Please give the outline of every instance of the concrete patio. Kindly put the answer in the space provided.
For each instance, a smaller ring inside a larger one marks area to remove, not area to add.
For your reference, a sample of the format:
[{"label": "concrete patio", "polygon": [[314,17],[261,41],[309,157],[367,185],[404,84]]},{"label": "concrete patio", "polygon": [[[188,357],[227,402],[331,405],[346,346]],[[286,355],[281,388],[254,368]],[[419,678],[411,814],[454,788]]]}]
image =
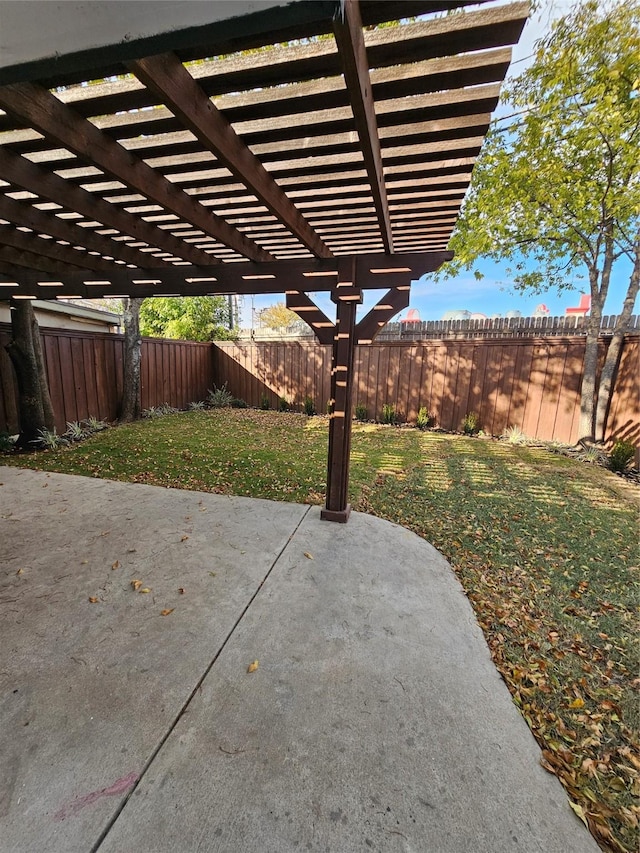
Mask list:
[{"label": "concrete patio", "polygon": [[447,561],[427,543],[401,527],[356,512],[346,526],[320,521],[320,508],[126,484],[2,467],[0,476],[0,850],[24,853],[219,851],[223,853],[287,853],[291,851],[412,851],[416,853],[597,853],[598,847],[572,812],[558,780],[541,769],[538,748],[493,665],[470,606]]}]

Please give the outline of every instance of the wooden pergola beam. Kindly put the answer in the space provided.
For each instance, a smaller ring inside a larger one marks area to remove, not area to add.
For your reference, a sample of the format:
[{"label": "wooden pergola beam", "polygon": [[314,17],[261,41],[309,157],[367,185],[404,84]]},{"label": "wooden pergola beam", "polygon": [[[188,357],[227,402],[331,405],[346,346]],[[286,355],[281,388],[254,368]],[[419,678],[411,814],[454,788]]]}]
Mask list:
[{"label": "wooden pergola beam", "polygon": [[288,291],[286,294],[286,307],[298,315],[303,321],[309,325],[320,344],[332,344],[334,337],[335,325],[305,293],[298,291]]},{"label": "wooden pergola beam", "polygon": [[[97,221],[146,243],[195,264],[217,263],[217,259],[138,217],[132,215],[92,193],[61,178],[53,172],[35,164],[25,158],[6,149],[0,148],[0,175],[4,180]],[[149,256],[121,242],[113,241],[115,256],[139,266],[149,266]]]},{"label": "wooden pergola beam", "polygon": [[[82,267],[70,266],[68,262],[63,262],[9,246],[0,246],[0,261],[2,265],[2,275],[6,278],[17,279],[18,283],[21,283],[32,274],[35,269],[56,277],[60,274],[67,274],[70,268],[81,271]],[[7,300],[21,291],[9,288],[5,288],[6,292],[0,298]],[[40,298],[48,298],[45,294],[47,288],[39,288],[43,294]]]},{"label": "wooden pergola beam", "polygon": [[11,247],[22,252],[27,252],[33,258],[40,256],[46,259],[53,260],[90,270],[112,270],[114,266],[113,262],[107,261],[100,257],[90,255],[85,251],[79,251],[59,244],[52,240],[44,239],[32,233],[27,233],[8,226],[0,225],[0,245]]},{"label": "wooden pergola beam", "polygon": [[103,132],[88,120],[81,117],[43,87],[32,83],[20,83],[0,87],[0,106],[18,118],[86,161],[94,164],[111,176],[134,188],[142,194],[242,255],[256,261],[272,261],[272,256],[232,227],[228,223],[205,208]]},{"label": "wooden pergola beam", "polygon": [[229,122],[209,99],[175,54],[171,53],[134,61],[128,67],[144,85],[160,97],[162,101],[217,159],[259,199],[316,257],[331,257],[332,253],[309,225],[306,220],[266,170],[260,161],[237,134]]},{"label": "wooden pergola beam", "polygon": [[363,345],[371,343],[380,330],[400,311],[408,307],[410,300],[410,284],[391,289],[376,304],[356,325],[355,332],[357,343]]},{"label": "wooden pergola beam", "polygon": [[[60,278],[27,271],[21,280],[21,293],[43,299],[49,280],[59,282],[59,295],[96,297],[123,296],[141,297],[172,294],[195,295],[281,293],[291,290],[303,292],[330,291],[334,288],[342,258],[325,259],[290,259],[265,263],[250,262],[221,264],[215,267],[197,267],[188,265],[145,269],[116,268],[93,275],[82,272],[70,272]],[[380,289],[403,286],[438,268],[453,257],[453,253],[445,250],[403,253],[388,256],[374,252],[351,256],[361,289]],[[12,278],[0,272],[0,299],[11,296],[11,288],[5,285]]]},{"label": "wooden pergola beam", "polygon": [[331,298],[336,304],[336,319],[332,351],[330,409],[326,501],[325,507],[321,511],[321,518],[328,521],[347,523],[351,510],[348,500],[351,436],[352,428],[353,366],[355,343],[355,323],[357,306],[362,300],[362,290],[357,286],[358,274],[355,256],[340,259],[338,280],[331,294]]},{"label": "wooden pergola beam", "polygon": [[51,213],[45,213],[31,204],[13,199],[5,195],[0,195],[0,218],[28,228],[39,234],[47,234],[57,239],[66,241],[72,245],[80,245],[103,256],[108,256],[147,267],[161,266],[166,267],[165,263],[146,253],[127,247],[125,243],[112,240],[87,228],[81,228],[70,220],[64,220],[55,215],[58,211]]},{"label": "wooden pergola beam", "polygon": [[334,20],[334,32],[342,62],[345,81],[349,94],[365,165],[369,179],[374,203],[378,217],[380,230],[385,251],[389,254],[393,253],[393,237],[386,194],[382,157],[370,77],[359,6],[357,0],[341,0],[341,17]]}]

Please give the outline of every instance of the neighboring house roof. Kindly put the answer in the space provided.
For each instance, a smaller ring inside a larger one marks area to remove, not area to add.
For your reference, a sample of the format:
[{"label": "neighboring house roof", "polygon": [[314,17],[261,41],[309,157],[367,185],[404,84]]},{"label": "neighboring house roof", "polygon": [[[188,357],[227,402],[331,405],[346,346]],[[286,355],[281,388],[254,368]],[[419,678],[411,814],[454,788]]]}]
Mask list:
[{"label": "neighboring house roof", "polygon": [[[32,300],[32,304],[40,325],[46,326],[51,325],[57,326],[64,325],[59,321],[67,319],[73,327],[95,328],[99,331],[101,326],[114,331],[118,330],[121,325],[121,315],[89,304],[84,300],[82,304],[60,300]],[[8,303],[4,309],[0,303],[0,322],[10,322]]]}]

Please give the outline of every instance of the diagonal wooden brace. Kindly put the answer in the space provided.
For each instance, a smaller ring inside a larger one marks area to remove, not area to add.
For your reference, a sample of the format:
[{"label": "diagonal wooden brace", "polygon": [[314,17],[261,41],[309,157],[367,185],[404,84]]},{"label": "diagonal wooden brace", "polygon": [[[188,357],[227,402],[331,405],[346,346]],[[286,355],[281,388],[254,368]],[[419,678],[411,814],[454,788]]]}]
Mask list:
[{"label": "diagonal wooden brace", "polygon": [[311,327],[320,344],[332,344],[334,339],[335,331],[335,325],[315,304],[305,293],[298,291],[286,291],[286,304],[287,308],[295,313],[306,323]]},{"label": "diagonal wooden brace", "polygon": [[371,343],[377,334],[394,315],[408,306],[410,299],[410,284],[390,289],[356,326],[355,331],[357,344],[361,345]]}]

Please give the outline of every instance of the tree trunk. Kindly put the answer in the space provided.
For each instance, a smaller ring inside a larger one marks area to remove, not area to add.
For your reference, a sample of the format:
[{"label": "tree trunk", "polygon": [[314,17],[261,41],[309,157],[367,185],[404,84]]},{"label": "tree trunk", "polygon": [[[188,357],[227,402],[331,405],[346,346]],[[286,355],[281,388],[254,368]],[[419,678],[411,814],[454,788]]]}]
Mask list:
[{"label": "tree trunk", "polygon": [[593,302],[591,315],[588,319],[582,382],[581,388],[580,415],[578,430],[578,440],[594,441],[594,427],[596,400],[596,382],[598,359],[598,341],[601,319],[601,309],[599,305],[594,309]]},{"label": "tree trunk", "polygon": [[125,423],[139,419],[141,415],[140,384],[141,344],[139,314],[143,298],[128,298],[123,301],[124,337],[123,395],[119,421]]},{"label": "tree trunk", "polygon": [[45,425],[48,430],[53,431],[55,427],[55,416],[50,395],[46,373],[41,342],[39,326],[34,313],[31,326],[32,324],[32,335],[33,347],[38,373]]},{"label": "tree trunk", "polygon": [[37,329],[37,323],[30,300],[17,300],[11,299],[11,310],[12,339],[5,347],[14,367],[18,384],[20,431],[16,446],[27,450],[33,442],[37,441],[39,432],[47,428],[42,398],[42,393],[38,363],[34,349],[34,328]]},{"label": "tree trunk", "polygon": [[637,240],[635,264],[631,276],[628,290],[623,305],[623,309],[617,320],[613,335],[608,348],[599,383],[595,420],[594,437],[597,442],[604,442],[606,422],[610,405],[614,381],[620,359],[625,332],[627,331],[637,295],[640,289],[640,242]]}]

